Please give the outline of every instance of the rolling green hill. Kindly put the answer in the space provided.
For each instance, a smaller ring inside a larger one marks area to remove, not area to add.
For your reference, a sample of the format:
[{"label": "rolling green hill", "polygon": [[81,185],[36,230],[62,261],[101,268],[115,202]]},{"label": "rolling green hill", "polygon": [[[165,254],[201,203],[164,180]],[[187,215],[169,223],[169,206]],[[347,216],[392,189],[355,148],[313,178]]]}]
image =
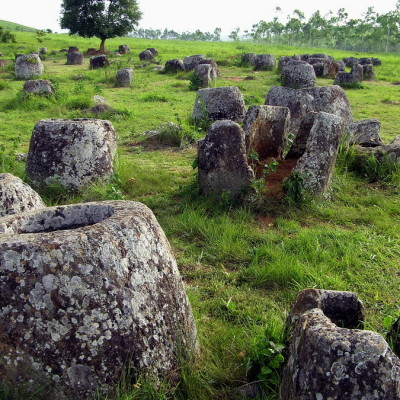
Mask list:
[{"label": "rolling green hill", "polygon": [[37,31],[35,30],[37,29],[33,28],[12,22],[3,20],[0,20],[0,26],[1,26],[13,32],[16,31],[33,32]]}]

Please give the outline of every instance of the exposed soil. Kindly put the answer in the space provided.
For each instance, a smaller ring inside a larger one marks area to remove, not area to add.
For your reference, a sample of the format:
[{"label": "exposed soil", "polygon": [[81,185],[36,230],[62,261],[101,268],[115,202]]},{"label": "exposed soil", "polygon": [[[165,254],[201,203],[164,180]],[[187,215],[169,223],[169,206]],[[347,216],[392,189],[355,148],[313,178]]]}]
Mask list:
[{"label": "exposed soil", "polygon": [[238,77],[226,77],[223,79],[230,81],[234,81],[236,82],[245,80],[243,79],[245,78]]},{"label": "exposed soil", "polygon": [[[277,168],[276,172],[269,172],[265,180],[266,192],[266,197],[269,199],[279,200],[283,199],[284,194],[282,186],[282,183],[285,178],[290,175],[291,172],[297,163],[298,159],[290,159],[286,160],[278,160],[279,164]],[[263,173],[263,168],[262,166],[274,160],[268,159],[258,163],[260,164],[256,169],[256,178],[259,179],[261,178]]]}]

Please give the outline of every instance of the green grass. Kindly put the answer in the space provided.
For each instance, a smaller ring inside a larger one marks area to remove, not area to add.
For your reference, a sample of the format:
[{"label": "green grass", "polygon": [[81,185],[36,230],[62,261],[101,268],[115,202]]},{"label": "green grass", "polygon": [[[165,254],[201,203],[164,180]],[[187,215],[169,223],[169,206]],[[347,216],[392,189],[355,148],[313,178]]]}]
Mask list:
[{"label": "green grass", "polygon": [[[308,287],[355,291],[365,304],[367,312],[366,327],[382,332],[384,318],[392,314],[398,301],[400,245],[400,202],[398,181],[384,179],[388,171],[370,163],[363,166],[376,174],[374,182],[364,176],[365,170],[350,167],[354,161],[351,151],[341,151],[330,191],[325,200],[314,200],[300,208],[285,204],[265,203],[261,207],[235,206],[223,199],[215,201],[198,196],[192,164],[196,156],[196,146],[187,142],[181,147],[150,146],[143,141],[143,132],[156,129],[166,122],[179,123],[189,137],[199,139],[206,133],[189,124],[196,93],[190,90],[190,74],[163,74],[154,70],[154,65],[142,66],[137,54],[148,47],[156,47],[161,65],[169,59],[201,54],[215,58],[221,70],[216,86],[238,86],[248,105],[262,105],[270,87],[280,83],[276,71],[255,72],[250,68],[239,68],[238,63],[242,53],[249,52],[283,55],[324,52],[338,58],[358,54],[341,51],[263,45],[250,43],[202,43],[122,38],[106,41],[107,50],[114,51],[121,44],[128,44],[133,52],[121,57],[111,57],[111,66],[102,70],[89,70],[88,64],[67,67],[65,54],[47,55],[44,78],[52,80],[58,93],[55,98],[27,96],[22,93],[23,82],[14,78],[12,64],[18,46],[25,46],[28,51],[39,47],[32,34],[16,32],[18,43],[2,45],[2,52],[11,65],[0,70],[0,119],[1,171],[11,172],[25,179],[24,164],[13,159],[14,152],[27,152],[31,134],[36,121],[46,118],[70,118],[87,117],[85,110],[94,104],[93,95],[104,96],[115,112],[107,114],[120,138],[116,173],[111,182],[91,187],[78,195],[65,195],[56,187],[41,193],[48,205],[96,200],[121,199],[142,201],[153,210],[173,247],[196,319],[201,347],[201,355],[194,366],[183,366],[183,380],[177,389],[164,385],[157,389],[143,379],[137,387],[125,388],[118,399],[239,399],[236,388],[246,384],[246,365],[255,348],[255,340],[267,330],[271,332],[282,332],[288,310],[298,291]],[[363,83],[363,88],[346,90],[355,119],[378,118],[381,122],[381,135],[386,143],[399,135],[400,118],[399,87],[391,83],[400,80],[400,56],[395,54],[368,54],[382,59],[383,66],[376,67],[377,81]],[[59,34],[47,34],[43,43],[50,51],[76,45],[82,50],[99,46],[99,40]],[[134,68],[132,88],[116,88],[114,80],[117,69],[127,66]],[[318,85],[332,84],[334,80],[318,79]]]}]

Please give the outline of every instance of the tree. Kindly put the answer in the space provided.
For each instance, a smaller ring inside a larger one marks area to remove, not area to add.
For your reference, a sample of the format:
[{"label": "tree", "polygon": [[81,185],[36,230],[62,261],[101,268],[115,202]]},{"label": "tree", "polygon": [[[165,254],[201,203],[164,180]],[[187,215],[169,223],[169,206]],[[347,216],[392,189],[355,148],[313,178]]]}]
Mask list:
[{"label": "tree", "polygon": [[96,37],[101,40],[100,48],[100,52],[105,53],[105,43],[106,39],[123,36],[131,32],[140,19],[142,15],[136,0],[63,0],[61,6],[61,27],[65,29],[69,29],[71,35],[74,34],[87,38]]},{"label": "tree", "polygon": [[227,36],[231,39],[235,41],[239,41],[239,35],[240,29],[241,28],[237,27]]},{"label": "tree", "polygon": [[38,43],[42,43],[44,40],[45,35],[46,37],[46,32],[43,30],[36,30],[35,35],[34,33],[35,39],[36,39]]},{"label": "tree", "polygon": [[16,43],[16,36],[6,29],[1,26],[0,27],[0,42],[2,43],[6,43],[11,42]]}]

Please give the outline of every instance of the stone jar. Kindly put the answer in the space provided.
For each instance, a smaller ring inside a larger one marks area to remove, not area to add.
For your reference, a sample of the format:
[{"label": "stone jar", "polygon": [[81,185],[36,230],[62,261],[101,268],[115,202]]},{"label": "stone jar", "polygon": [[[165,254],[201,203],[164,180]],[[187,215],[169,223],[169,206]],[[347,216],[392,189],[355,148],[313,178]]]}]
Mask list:
[{"label": "stone jar", "polygon": [[176,383],[179,379],[179,362],[189,362],[188,357],[197,353],[197,339],[194,319],[170,245],[151,210],[141,203],[126,201],[111,201],[61,206],[0,218],[0,313],[2,317],[0,356],[0,374],[6,382],[17,387],[21,386],[32,391],[42,387],[41,397],[56,400],[91,400],[98,396],[113,396],[124,369],[129,366],[136,376],[147,376],[152,380],[163,379]]},{"label": "stone jar", "polygon": [[71,120],[55,119],[39,120],[35,125],[32,135],[27,159],[26,172],[28,177],[36,184],[40,186],[46,186],[53,183],[57,183],[70,190],[79,190],[97,181],[108,179],[113,172],[113,159],[116,152],[117,142],[116,134],[110,121],[91,119],[75,119]]},{"label": "stone jar", "polygon": [[44,208],[45,204],[37,192],[19,178],[9,173],[0,173],[0,217],[7,215],[38,209]]},{"label": "stone jar", "polygon": [[28,55],[21,55],[17,56],[15,63],[15,74],[17,79],[23,79],[25,80],[34,78],[42,75],[44,71],[44,67],[38,55],[36,54],[32,54]]}]

